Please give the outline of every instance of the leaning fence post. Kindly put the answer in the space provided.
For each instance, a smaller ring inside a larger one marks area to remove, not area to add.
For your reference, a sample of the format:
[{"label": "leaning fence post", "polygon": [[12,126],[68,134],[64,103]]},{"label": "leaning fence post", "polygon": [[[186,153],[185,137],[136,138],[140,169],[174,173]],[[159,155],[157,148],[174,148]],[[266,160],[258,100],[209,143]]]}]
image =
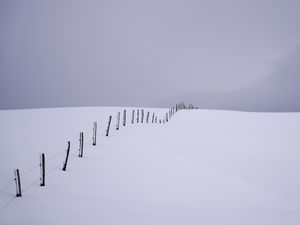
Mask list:
[{"label": "leaning fence post", "polygon": [[68,146],[66,156],[65,162],[64,162],[62,170],[65,171],[66,171],[67,164],[69,156],[70,146],[70,141],[68,141]]},{"label": "leaning fence post", "polygon": [[79,145],[79,157],[83,157],[83,140],[84,142],[83,137],[83,132],[80,132]]},{"label": "leaning fence post", "polygon": [[95,147],[96,143],[97,131],[97,122],[94,122],[93,125],[93,144]]},{"label": "leaning fence post", "polygon": [[120,118],[120,112],[118,112],[117,117],[116,130],[119,130]]},{"label": "leaning fence post", "polygon": [[153,112],[152,117],[152,123],[154,123],[154,118],[155,114]]},{"label": "leaning fence post", "polygon": [[148,123],[149,122],[149,118],[150,112],[149,111],[147,112],[146,123]]},{"label": "leaning fence post", "polygon": [[45,155],[46,154],[42,153],[40,155],[40,186],[45,186]]},{"label": "leaning fence post", "polygon": [[141,113],[141,123],[143,123],[144,117],[144,110],[142,108]]},{"label": "leaning fence post", "polygon": [[109,134],[110,127],[112,116],[109,116],[108,126],[107,127],[106,132],[106,136],[110,135]]},{"label": "leaning fence post", "polygon": [[22,197],[21,186],[20,178],[19,169],[15,169],[14,172],[15,176],[16,190],[16,197]]},{"label": "leaning fence post", "polygon": [[133,125],[134,121],[134,118],[135,110],[132,111],[132,117],[131,122]]},{"label": "leaning fence post", "polygon": [[126,110],[124,110],[123,113],[123,126],[126,126]]},{"label": "leaning fence post", "polygon": [[166,113],[166,119],[165,119],[167,123],[168,121],[168,113]]}]

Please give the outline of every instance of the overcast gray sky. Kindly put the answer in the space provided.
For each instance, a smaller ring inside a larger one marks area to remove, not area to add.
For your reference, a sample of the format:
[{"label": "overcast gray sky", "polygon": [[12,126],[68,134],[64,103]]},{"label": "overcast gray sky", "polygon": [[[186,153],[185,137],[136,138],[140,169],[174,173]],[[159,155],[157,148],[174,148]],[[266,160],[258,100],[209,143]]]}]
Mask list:
[{"label": "overcast gray sky", "polygon": [[181,100],[191,101],[196,105],[206,108],[220,108],[259,111],[300,111],[300,1],[294,0],[221,0],[191,1],[187,0],[177,1],[151,0],[147,1],[137,0],[78,1],[72,0],[24,1],[0,0],[0,109],[70,106],[135,106],[168,107]]}]

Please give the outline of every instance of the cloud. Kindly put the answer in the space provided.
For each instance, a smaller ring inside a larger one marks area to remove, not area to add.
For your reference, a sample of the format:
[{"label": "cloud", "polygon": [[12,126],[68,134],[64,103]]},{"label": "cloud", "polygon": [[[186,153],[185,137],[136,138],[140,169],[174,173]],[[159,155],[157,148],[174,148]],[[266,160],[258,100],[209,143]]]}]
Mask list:
[{"label": "cloud", "polygon": [[298,83],[292,75],[297,71],[297,51],[281,63],[276,72],[249,89],[245,90],[226,92],[221,90],[235,90],[252,84],[270,72],[269,62],[285,54],[299,43],[300,35],[300,2],[296,1],[246,0],[242,2],[235,0],[224,0],[183,1],[159,0],[147,1],[129,0],[45,1],[29,0],[25,2],[8,1],[1,3],[0,12],[0,109],[105,105],[116,106],[140,106],[157,107],[159,100],[165,98],[159,105],[165,107],[183,98],[190,99],[202,107],[259,110],[276,110],[280,108],[277,101],[281,102],[281,110],[290,110],[297,103],[290,97],[298,95],[296,87],[289,87]]},{"label": "cloud", "polygon": [[266,77],[260,80],[254,85],[248,88],[234,91],[216,91],[192,93],[185,94],[164,100],[158,103],[162,105],[179,100],[193,103],[201,108],[216,109],[241,110],[246,111],[281,112],[300,112],[300,93],[299,89],[300,85],[300,46],[283,59],[278,62],[275,70]]}]

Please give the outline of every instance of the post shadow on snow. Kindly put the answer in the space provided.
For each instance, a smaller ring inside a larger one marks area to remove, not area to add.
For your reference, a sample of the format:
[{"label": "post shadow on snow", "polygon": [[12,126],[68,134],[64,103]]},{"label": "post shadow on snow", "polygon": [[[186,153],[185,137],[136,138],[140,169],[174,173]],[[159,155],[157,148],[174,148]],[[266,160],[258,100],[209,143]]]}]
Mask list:
[{"label": "post shadow on snow", "polygon": [[300,112],[300,45],[298,48],[285,58],[279,62],[276,70],[268,76],[258,82],[250,88],[232,91],[218,91],[210,92],[188,93],[158,102],[163,105],[174,100],[193,102],[200,108],[211,109],[240,110],[243,111],[266,112]]}]

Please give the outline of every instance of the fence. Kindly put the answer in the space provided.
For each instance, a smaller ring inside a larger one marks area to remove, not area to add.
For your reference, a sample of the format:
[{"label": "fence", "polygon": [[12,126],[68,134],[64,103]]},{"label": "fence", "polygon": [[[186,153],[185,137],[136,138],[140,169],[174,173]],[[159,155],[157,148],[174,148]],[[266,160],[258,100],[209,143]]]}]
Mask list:
[{"label": "fence", "polygon": [[[59,156],[63,153],[66,154],[64,162],[60,165],[62,166],[61,170],[66,172],[70,154],[71,145],[70,141],[67,141],[67,149],[59,152],[52,156],[47,159],[45,153],[40,153],[40,161],[39,165],[37,165],[22,173],[20,171],[17,167],[14,171],[15,178],[5,185],[0,191],[0,195],[15,183],[16,194],[14,198],[9,199],[0,209],[0,213],[6,209],[9,205],[15,198],[19,198],[23,196],[25,192],[39,181],[34,182],[27,186],[22,189],[22,178],[40,166],[40,177],[39,179],[41,188],[46,185],[46,175],[48,175],[55,170],[46,171],[46,162],[51,161]],[[144,118],[144,109],[132,110],[131,121],[131,125],[140,124],[163,124],[168,123],[171,119],[178,111],[186,109],[198,109],[191,104],[187,107],[183,102],[177,104],[169,109],[162,118],[158,118],[158,116],[152,111],[152,116],[150,121],[150,116],[151,112],[147,110],[146,118]],[[81,131],[79,135],[79,152],[78,157],[83,158],[84,138],[84,133]],[[95,120],[93,123],[93,130],[92,135],[93,146],[96,146],[98,124]],[[112,116],[109,116],[105,133],[105,136],[109,136],[110,129],[112,120]],[[116,118],[116,130],[120,130],[121,112],[118,112]],[[123,112],[123,125],[125,128],[127,120],[126,118],[128,110],[124,109]],[[133,122],[136,120],[136,123]]]}]

